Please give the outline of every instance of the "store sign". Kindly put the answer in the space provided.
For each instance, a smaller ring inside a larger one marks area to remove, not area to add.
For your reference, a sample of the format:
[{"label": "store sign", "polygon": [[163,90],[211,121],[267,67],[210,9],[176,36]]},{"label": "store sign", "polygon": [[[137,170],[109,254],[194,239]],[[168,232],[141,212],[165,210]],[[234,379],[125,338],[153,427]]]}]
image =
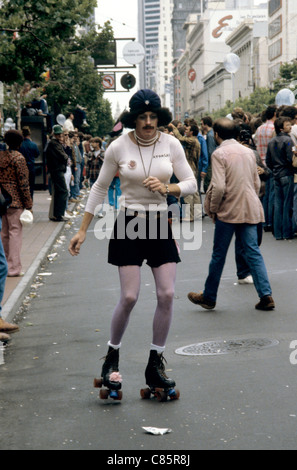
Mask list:
[{"label": "store sign", "polygon": [[225,42],[229,35],[247,18],[251,18],[255,21],[268,21],[268,14],[267,9],[257,9],[251,10],[233,10],[226,12],[226,10],[222,10],[213,12],[210,19],[210,42]]}]

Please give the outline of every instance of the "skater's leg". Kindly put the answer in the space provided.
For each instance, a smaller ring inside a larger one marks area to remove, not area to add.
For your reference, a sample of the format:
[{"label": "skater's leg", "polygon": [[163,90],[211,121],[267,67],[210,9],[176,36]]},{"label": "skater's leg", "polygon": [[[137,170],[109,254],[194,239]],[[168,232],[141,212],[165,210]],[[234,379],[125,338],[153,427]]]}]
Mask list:
[{"label": "skater's leg", "polygon": [[173,311],[173,304],[175,288],[176,274],[176,263],[168,263],[156,268],[151,268],[155,279],[156,286],[157,300],[158,301],[153,323],[153,345],[162,348],[158,350],[159,354],[163,348],[164,351],[166,342],[172,321]]},{"label": "skater's leg", "polygon": [[115,345],[119,345],[121,341],[129,322],[131,312],[135,305],[138,299],[140,288],[140,266],[126,266],[124,267],[119,267],[119,272],[121,288],[121,295],[120,300],[114,312],[111,324],[111,335],[110,344]]}]

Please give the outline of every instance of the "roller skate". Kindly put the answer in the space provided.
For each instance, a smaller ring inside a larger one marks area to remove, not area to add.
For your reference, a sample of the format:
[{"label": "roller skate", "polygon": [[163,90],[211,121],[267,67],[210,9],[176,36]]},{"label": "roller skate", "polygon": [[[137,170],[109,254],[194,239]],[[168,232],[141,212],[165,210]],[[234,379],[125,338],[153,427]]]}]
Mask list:
[{"label": "roller skate", "polygon": [[122,385],[122,377],[119,372],[119,349],[114,349],[110,346],[102,368],[101,379],[94,379],[94,388],[100,388],[99,395],[100,399],[108,399],[109,397],[114,400],[121,401],[122,399],[122,393],[121,389]]},{"label": "roller skate", "polygon": [[165,402],[168,398],[171,400],[175,400],[179,399],[180,395],[179,390],[175,389],[176,384],[174,380],[168,378],[165,372],[165,364],[164,366],[165,359],[162,354],[158,354],[156,350],[151,350],[150,355],[149,362],[147,367],[145,373],[146,382],[149,388],[141,389],[140,394],[142,399],[149,399],[153,395],[160,402]]}]

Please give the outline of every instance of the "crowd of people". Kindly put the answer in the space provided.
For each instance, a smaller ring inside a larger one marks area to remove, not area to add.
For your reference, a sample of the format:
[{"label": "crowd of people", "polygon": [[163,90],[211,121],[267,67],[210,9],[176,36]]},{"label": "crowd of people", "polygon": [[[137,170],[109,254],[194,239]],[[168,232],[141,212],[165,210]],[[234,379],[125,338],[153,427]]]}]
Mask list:
[{"label": "crowd of people", "polygon": [[[70,127],[66,120],[65,126],[57,125],[53,126],[53,133],[45,148],[47,167],[49,176],[52,199],[49,214],[50,220],[58,222],[64,221],[71,216],[68,211],[68,203],[78,203],[84,196],[80,193],[84,187],[92,187],[98,177],[103,164],[106,145],[105,139],[97,136],[86,135],[74,128]],[[111,206],[118,205],[119,191],[115,203],[110,190],[110,196],[109,200]]]},{"label": "crowd of people", "polygon": [[[236,108],[225,118],[233,122],[233,138],[253,151],[257,162],[257,169],[261,184],[259,196],[263,206],[265,220],[258,229],[258,240],[260,245],[262,238],[262,229],[273,234],[276,240],[291,240],[296,236],[297,230],[297,108],[293,106],[282,106],[270,105],[260,114],[254,116],[240,108]],[[69,113],[64,125],[52,125],[47,109],[46,96],[40,94],[39,85],[34,88],[24,87],[23,98],[27,100],[22,115],[31,116],[36,114],[46,116],[51,134],[44,150],[47,164],[49,187],[52,198],[49,213],[49,219],[57,222],[67,220],[71,215],[68,211],[68,203],[78,203],[83,196],[81,192],[84,187],[91,188],[97,180],[103,165],[105,152],[109,144],[122,133],[121,123],[117,123],[116,132],[110,134],[108,143],[101,137],[84,134],[74,127],[74,113]],[[5,136],[5,142],[0,145],[0,183],[2,192],[7,191],[12,197],[8,211],[1,219],[2,253],[0,249],[0,258],[3,262],[3,273],[7,272],[8,276],[22,276],[22,269],[20,257],[22,233],[20,215],[25,208],[32,211],[34,196],[35,174],[35,162],[40,153],[38,146],[32,141],[30,127],[25,125],[21,131],[9,131]],[[168,205],[177,204],[180,212],[180,220],[191,222],[206,215],[202,207],[202,197],[209,189],[212,177],[212,156],[218,145],[214,132],[214,123],[211,116],[203,116],[200,121],[188,118],[183,122],[175,120],[158,127],[159,132],[172,135],[181,143],[187,160],[198,183],[197,192],[178,199],[169,193],[167,199]],[[108,198],[110,206],[119,209],[119,200],[121,193],[121,180],[117,171],[109,187]],[[5,276],[1,275],[0,297],[4,295],[3,281]],[[240,271],[239,280],[244,281],[242,273],[248,274],[248,268]],[[174,173],[169,183],[175,184],[179,181]],[[85,110],[81,108],[82,120],[87,125]],[[183,212],[183,207],[188,207],[189,211]],[[102,217],[102,208],[97,215]],[[252,276],[246,275],[247,281]]]},{"label": "crowd of people", "polygon": [[[281,106],[271,105],[266,108],[261,115],[254,116],[238,107],[226,118],[234,122],[235,126],[234,138],[254,151],[256,157],[259,175],[262,183],[260,193],[260,197],[265,213],[264,231],[273,233],[276,240],[292,240],[297,232],[297,108],[293,106]],[[200,196],[207,191],[211,180],[212,172],[211,157],[217,146],[214,136],[213,127],[213,119],[209,116],[204,116],[199,123],[193,119],[186,119],[183,123],[179,121],[174,121],[161,130],[165,132],[170,133],[179,139],[184,147],[189,162],[198,178]],[[195,140],[200,143],[200,151]],[[193,165],[193,159],[196,163],[196,169]]]}]

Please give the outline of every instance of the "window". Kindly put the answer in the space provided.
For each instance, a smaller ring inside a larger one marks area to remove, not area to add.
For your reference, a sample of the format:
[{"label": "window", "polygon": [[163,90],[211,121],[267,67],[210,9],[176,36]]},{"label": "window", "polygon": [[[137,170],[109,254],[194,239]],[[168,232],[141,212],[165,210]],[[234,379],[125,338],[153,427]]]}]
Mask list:
[{"label": "window", "polygon": [[269,48],[268,55],[269,53],[269,60],[271,61],[278,57],[282,55],[282,39],[279,39],[279,40],[272,44]]},{"label": "window", "polygon": [[271,39],[281,32],[282,30],[282,15],[280,15],[273,21],[269,24],[269,39]]},{"label": "window", "polygon": [[270,0],[268,6],[269,16],[272,16],[276,11],[282,7],[282,0]]}]

